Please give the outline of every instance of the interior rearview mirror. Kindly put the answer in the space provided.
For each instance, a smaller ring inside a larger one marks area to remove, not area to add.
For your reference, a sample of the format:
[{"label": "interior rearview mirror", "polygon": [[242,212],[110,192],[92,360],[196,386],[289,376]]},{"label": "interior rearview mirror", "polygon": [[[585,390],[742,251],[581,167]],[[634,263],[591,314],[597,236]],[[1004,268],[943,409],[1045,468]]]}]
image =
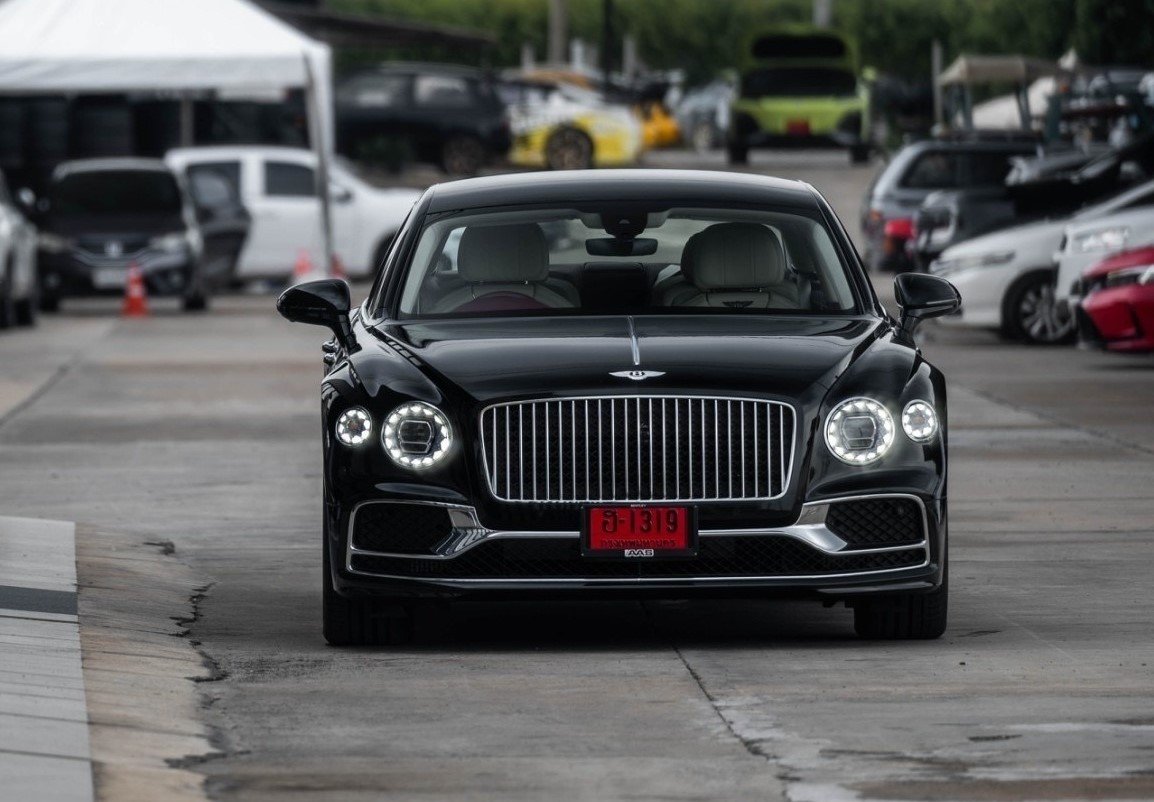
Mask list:
[{"label": "interior rearview mirror", "polygon": [[961,298],[957,289],[948,281],[937,276],[918,273],[905,273],[897,276],[894,283],[895,297],[900,309],[900,329],[902,334],[910,337],[923,320],[953,313],[960,308]]},{"label": "interior rearview mirror", "polygon": [[349,316],[351,301],[349,285],[341,279],[322,279],[302,283],[291,287],[284,291],[277,300],[277,310],[286,320],[324,326],[330,329],[345,350],[352,350],[355,343]]}]

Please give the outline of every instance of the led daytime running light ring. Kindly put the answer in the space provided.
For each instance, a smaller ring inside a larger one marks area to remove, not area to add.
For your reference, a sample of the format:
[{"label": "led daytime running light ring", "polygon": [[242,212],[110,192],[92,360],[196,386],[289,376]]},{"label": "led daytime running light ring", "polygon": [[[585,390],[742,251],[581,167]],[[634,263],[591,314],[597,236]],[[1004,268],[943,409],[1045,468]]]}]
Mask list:
[{"label": "led daytime running light ring", "polygon": [[[451,425],[445,415],[438,408],[423,402],[409,402],[393,410],[386,418],[382,432],[382,443],[388,455],[394,462],[402,467],[415,470],[424,470],[432,467],[444,459],[453,445],[453,434]],[[407,421],[417,421],[428,424],[431,428],[431,440],[428,450],[423,454],[406,453],[400,439],[400,426]]]}]

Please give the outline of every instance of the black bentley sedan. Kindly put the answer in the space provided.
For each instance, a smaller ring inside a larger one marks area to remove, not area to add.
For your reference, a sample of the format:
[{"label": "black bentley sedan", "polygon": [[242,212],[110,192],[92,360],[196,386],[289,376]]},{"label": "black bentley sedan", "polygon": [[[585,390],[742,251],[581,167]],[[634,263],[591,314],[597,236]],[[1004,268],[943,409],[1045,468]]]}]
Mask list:
[{"label": "black bentley sedan", "polygon": [[684,597],[695,595],[802,596],[853,608],[856,632],[867,638],[934,638],[945,630],[947,605],[945,379],[916,348],[912,333],[921,319],[954,311],[960,299],[948,281],[918,273],[897,277],[900,319],[890,317],[878,301],[843,227],[822,197],[808,184],[747,175],[686,171],[582,171],[469,179],[432,187],[418,202],[386,258],[367,299],[354,311],[343,281],[315,281],[288,289],[277,302],[285,318],[330,327],[322,386],[324,461],[323,575],[324,637],[332,644],[385,643],[410,632],[414,610],[431,599],[618,595]]}]

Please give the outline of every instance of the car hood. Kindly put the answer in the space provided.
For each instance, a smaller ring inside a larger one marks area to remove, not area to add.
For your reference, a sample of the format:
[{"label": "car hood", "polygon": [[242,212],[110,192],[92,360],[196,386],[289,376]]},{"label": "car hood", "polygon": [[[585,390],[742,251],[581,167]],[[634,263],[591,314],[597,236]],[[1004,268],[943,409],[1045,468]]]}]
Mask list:
[{"label": "car hood", "polygon": [[1051,254],[1060,241],[1068,221],[1064,219],[1039,221],[1025,225],[1004,229],[968,240],[946,249],[941,255],[940,260],[944,261],[989,253],[997,251],[1034,252],[1043,253],[1048,263]]},{"label": "car hood", "polygon": [[529,396],[667,392],[741,393],[798,398],[818,387],[827,389],[883,329],[881,321],[872,317],[775,317],[683,315],[675,316],[548,318],[418,322],[387,326],[376,333],[383,346],[403,351],[441,388],[455,387],[481,402]]}]

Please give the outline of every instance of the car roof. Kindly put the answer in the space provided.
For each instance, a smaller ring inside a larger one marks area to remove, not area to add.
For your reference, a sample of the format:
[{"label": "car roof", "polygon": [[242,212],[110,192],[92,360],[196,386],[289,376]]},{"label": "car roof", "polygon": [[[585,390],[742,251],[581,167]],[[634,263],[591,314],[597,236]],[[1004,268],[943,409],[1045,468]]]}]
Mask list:
[{"label": "car roof", "polygon": [[464,65],[432,62],[415,62],[394,61],[383,63],[360,70],[349,77],[357,77],[366,75],[395,73],[402,74],[428,74],[455,75],[463,77],[484,77],[487,73],[480,69]]},{"label": "car roof", "polygon": [[768,203],[817,208],[817,192],[805,182],[741,173],[695,170],[618,169],[533,172],[517,173],[447,182],[432,187],[428,211],[432,213],[494,206],[545,203],[559,204],[614,200],[623,202],[666,200],[675,205],[703,203]]},{"label": "car roof", "polygon": [[179,160],[203,157],[222,158],[238,158],[253,155],[315,156],[314,152],[305,148],[276,145],[219,145],[178,148],[173,148],[167,152],[166,158],[172,157]]},{"label": "car roof", "polygon": [[54,172],[54,178],[60,178],[66,175],[81,172],[136,170],[162,172],[171,174],[171,170],[163,160],[147,158],[118,157],[116,158],[98,158],[69,161],[58,164]]}]

